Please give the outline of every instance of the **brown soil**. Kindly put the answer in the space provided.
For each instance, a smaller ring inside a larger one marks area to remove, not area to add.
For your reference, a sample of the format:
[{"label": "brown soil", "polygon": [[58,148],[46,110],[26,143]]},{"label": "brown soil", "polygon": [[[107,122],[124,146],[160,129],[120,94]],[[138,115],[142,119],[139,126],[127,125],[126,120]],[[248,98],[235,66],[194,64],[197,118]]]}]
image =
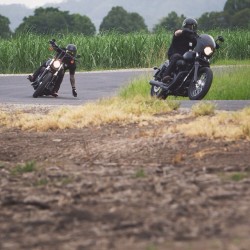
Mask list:
[{"label": "brown soil", "polygon": [[[0,249],[9,250],[81,250],[85,249],[148,250],[175,249],[214,250],[221,249],[226,250],[249,249],[250,219],[250,142],[245,140],[230,141],[212,140],[205,138],[190,138],[181,134],[167,135],[152,132],[168,124],[140,126],[133,124],[127,126],[109,125],[96,128],[86,128],[79,130],[73,130],[42,132],[26,132],[15,129],[0,128]],[[17,172],[30,161],[35,161],[35,169],[30,172]]]}]

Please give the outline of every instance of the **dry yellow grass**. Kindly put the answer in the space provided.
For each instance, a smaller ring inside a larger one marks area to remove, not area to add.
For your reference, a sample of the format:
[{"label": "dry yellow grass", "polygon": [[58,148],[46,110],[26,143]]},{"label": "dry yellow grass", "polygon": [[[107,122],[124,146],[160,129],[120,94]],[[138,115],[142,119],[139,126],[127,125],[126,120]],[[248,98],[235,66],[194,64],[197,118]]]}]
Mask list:
[{"label": "dry yellow grass", "polygon": [[179,124],[175,127],[175,131],[184,133],[189,136],[203,136],[211,138],[239,139],[250,139],[250,107],[248,107],[236,112],[219,112],[214,115],[204,116],[200,116],[190,122],[186,124]]},{"label": "dry yellow grass", "polygon": [[34,114],[17,111],[13,113],[8,113],[4,111],[0,111],[0,125],[10,128],[13,127],[25,130],[46,131],[51,130],[71,128],[81,128],[89,126],[98,126],[102,124],[114,123],[125,124],[137,122],[138,123],[145,121],[152,121],[156,122],[162,120],[160,117],[154,117],[153,115],[160,112],[168,112],[178,108],[179,103],[174,104],[170,102],[163,102],[159,100],[150,98],[146,99],[145,98],[137,97],[132,100],[127,100],[115,97],[116,98],[105,99],[95,103],[89,103],[82,106],[67,107],[63,107],[52,111],[47,114]]},{"label": "dry yellow grass", "polygon": [[[250,139],[250,106],[244,109],[236,112],[224,112],[222,111],[214,113],[214,105],[200,103],[192,108],[192,112],[183,113],[179,112],[175,115],[168,116],[166,113],[178,108],[179,104],[175,102],[166,102],[152,98],[138,97],[128,100],[117,97],[101,100],[95,103],[89,103],[82,106],[66,107],[55,109],[46,114],[37,114],[24,112],[21,110],[13,112],[0,111],[0,125],[9,128],[18,128],[23,130],[42,131],[55,130],[71,128],[81,128],[91,126],[98,126],[113,123],[124,125],[131,123],[137,123],[141,126],[147,126],[148,122],[161,124],[156,131],[152,130],[148,130],[145,136],[159,136],[170,133],[182,133],[188,136],[203,136],[214,139],[214,138],[235,139]],[[165,115],[155,115],[163,112]]]}]

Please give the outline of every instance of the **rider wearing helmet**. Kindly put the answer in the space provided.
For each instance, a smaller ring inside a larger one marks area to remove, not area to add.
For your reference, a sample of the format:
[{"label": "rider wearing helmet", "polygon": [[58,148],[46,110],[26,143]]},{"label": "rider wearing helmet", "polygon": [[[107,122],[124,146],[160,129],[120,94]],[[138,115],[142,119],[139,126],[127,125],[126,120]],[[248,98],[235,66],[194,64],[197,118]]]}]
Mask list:
[{"label": "rider wearing helmet", "polygon": [[[72,95],[75,97],[77,97],[77,95],[75,83],[75,77],[76,65],[75,60],[72,60],[72,58],[68,56],[66,59],[66,63],[64,65],[64,71],[61,72],[58,76],[58,78],[55,84],[55,86],[51,95],[55,97],[59,96],[58,95],[58,92],[66,71],[69,70],[70,77],[70,81],[72,88]],[[28,78],[30,81],[31,82],[35,82],[37,78],[43,69],[46,67],[47,61],[46,61],[32,74],[34,75],[29,75]],[[66,52],[70,55],[74,57],[75,57],[77,52],[77,48],[76,45],[72,44],[68,44],[66,48]],[[59,54],[60,50],[57,50],[53,45],[52,46]]]},{"label": "rider wearing helmet", "polygon": [[[55,85],[54,90],[53,96],[58,96],[58,94],[57,94],[60,88],[61,83],[64,77],[65,71],[68,70],[69,70],[70,77],[70,81],[72,88],[72,93],[74,97],[77,97],[77,94],[75,84],[75,76],[76,66],[75,59],[72,64],[72,59],[69,57],[68,59],[67,57],[67,61],[65,65],[64,71],[58,78]],[[77,52],[77,47],[73,44],[68,44],[66,48],[66,52],[72,56],[75,57]]]},{"label": "rider wearing helmet", "polygon": [[183,54],[189,50],[194,48],[196,44],[196,42],[197,32],[196,34],[198,24],[196,20],[192,18],[187,18],[183,21],[182,28],[175,31],[172,40],[171,44],[167,53],[169,61],[169,65],[163,74],[166,76],[163,78],[163,82],[168,82],[171,78],[171,74],[175,68],[176,63],[178,60],[183,58]]}]

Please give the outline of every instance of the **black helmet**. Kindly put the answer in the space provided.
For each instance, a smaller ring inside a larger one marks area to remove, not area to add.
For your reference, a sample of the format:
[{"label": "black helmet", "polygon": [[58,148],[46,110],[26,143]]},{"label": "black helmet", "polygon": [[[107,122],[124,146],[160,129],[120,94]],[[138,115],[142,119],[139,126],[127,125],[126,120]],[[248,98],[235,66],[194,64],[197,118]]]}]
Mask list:
[{"label": "black helmet", "polygon": [[185,28],[186,28],[196,31],[197,29],[198,24],[196,20],[192,18],[186,18],[183,22],[182,27]]},{"label": "black helmet", "polygon": [[66,52],[72,55],[72,56],[76,56],[77,51],[77,47],[73,44],[68,44],[66,48]]}]

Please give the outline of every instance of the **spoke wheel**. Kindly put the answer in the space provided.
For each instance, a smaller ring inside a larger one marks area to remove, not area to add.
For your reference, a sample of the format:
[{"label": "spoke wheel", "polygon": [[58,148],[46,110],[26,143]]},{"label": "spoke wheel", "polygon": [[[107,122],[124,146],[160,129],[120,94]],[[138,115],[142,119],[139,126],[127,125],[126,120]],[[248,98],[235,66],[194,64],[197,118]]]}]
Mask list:
[{"label": "spoke wheel", "polygon": [[210,68],[201,68],[198,73],[198,77],[197,82],[192,82],[189,87],[188,91],[188,95],[190,100],[200,100],[204,98],[204,97],[208,92],[211,86],[213,78],[213,73]]}]

